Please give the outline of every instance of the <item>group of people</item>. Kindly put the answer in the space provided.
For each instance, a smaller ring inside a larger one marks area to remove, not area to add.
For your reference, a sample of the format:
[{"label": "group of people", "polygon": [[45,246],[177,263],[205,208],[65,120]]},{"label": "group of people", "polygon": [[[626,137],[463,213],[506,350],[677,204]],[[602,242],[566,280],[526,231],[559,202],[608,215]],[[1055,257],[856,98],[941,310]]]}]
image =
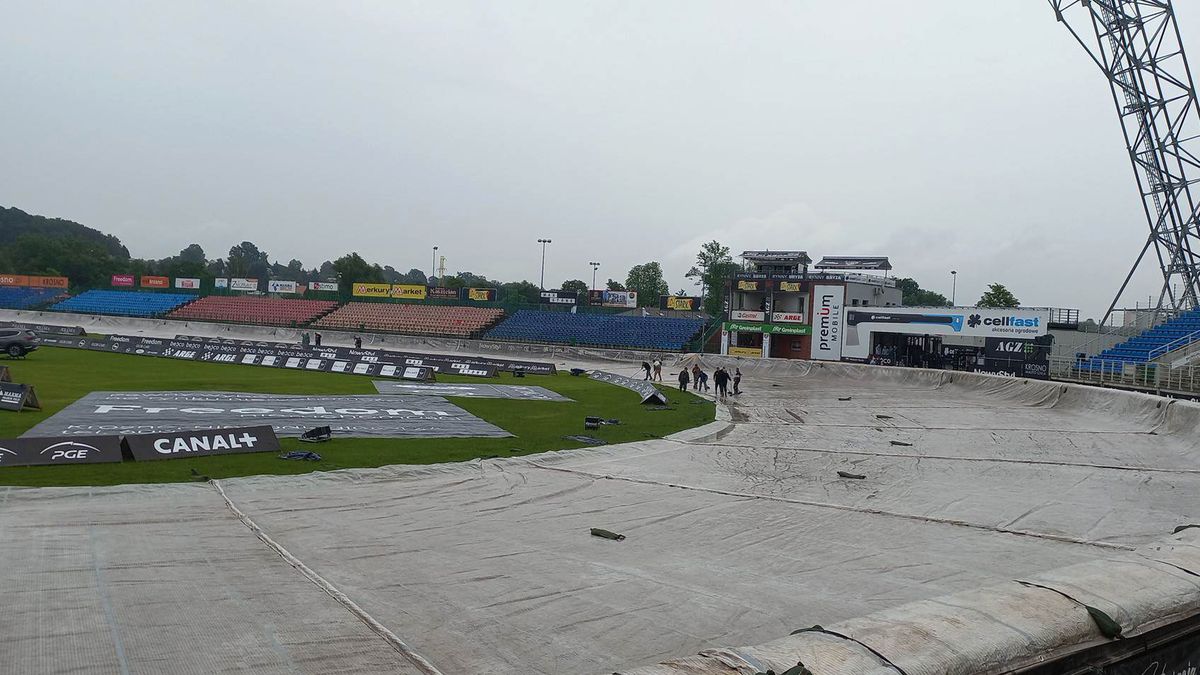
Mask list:
[{"label": "group of people", "polygon": [[[712,375],[717,397],[723,398],[730,395],[729,387],[732,383],[732,395],[741,394],[740,387],[742,376],[739,368],[735,368],[734,373],[730,373],[723,367],[717,367]],[[694,364],[690,370],[686,369],[681,370],[678,376],[679,391],[687,391],[690,383],[692,390],[706,392],[710,391],[709,382],[709,374],[701,368],[699,364]],[[662,365],[660,360],[656,359],[652,362],[642,362],[641,366],[645,381],[662,381]]]}]

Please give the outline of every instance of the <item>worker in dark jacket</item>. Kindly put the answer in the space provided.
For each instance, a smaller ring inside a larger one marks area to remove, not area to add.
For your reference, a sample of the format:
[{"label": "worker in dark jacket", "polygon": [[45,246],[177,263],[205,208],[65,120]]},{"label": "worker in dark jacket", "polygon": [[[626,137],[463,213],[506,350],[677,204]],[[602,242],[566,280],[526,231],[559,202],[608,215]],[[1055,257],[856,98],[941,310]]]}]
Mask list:
[{"label": "worker in dark jacket", "polygon": [[680,372],[678,377],[679,387],[680,391],[687,391],[690,379],[688,371],[685,369]]},{"label": "worker in dark jacket", "polygon": [[729,373],[722,367],[720,367],[715,370],[713,377],[714,383],[716,387],[716,396],[723,399],[727,394],[727,388],[729,380]]}]

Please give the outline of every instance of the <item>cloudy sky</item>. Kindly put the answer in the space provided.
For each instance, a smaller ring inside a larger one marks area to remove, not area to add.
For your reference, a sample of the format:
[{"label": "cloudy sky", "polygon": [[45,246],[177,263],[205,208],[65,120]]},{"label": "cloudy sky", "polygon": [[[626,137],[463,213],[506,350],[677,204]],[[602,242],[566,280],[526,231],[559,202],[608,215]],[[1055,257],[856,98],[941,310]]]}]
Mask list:
[{"label": "cloudy sky", "polygon": [[[0,205],[74,220],[119,235],[135,255],[159,258],[197,241],[214,257],[246,238],[283,261],[296,257],[311,266],[349,250],[403,270],[430,267],[434,244],[447,256],[448,270],[538,281],[539,238],[550,238],[546,284],[590,276],[589,260],[601,261],[600,278],[623,278],[630,265],[657,259],[677,290],[701,242],[715,238],[734,248],[802,248],[814,255],[889,255],[898,273],[949,294],[951,268],[959,271],[957,300],[973,303],[989,281],[1005,282],[1025,304],[1079,308],[1100,315],[1145,238],[1145,224],[1107,86],[1042,0],[828,3],[811,0],[706,2],[702,0],[493,2],[254,2],[103,2],[0,2]],[[1182,8],[1184,40],[1200,49],[1200,10]],[[1139,278],[1129,304],[1154,291],[1154,273]]]}]

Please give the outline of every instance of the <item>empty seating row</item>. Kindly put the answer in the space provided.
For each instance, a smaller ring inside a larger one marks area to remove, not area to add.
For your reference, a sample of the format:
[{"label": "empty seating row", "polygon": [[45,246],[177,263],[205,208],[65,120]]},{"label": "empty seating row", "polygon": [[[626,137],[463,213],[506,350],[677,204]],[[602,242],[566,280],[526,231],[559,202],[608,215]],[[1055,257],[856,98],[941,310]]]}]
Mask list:
[{"label": "empty seating row", "polygon": [[90,290],[53,305],[50,309],[56,311],[143,317],[159,316],[196,299],[197,295],[185,294],[132,291]]},{"label": "empty seating row", "polygon": [[391,303],[350,302],[323,317],[315,323],[316,327],[357,331],[384,332],[471,338],[503,316],[502,310],[493,308],[422,305]]},{"label": "empty seating row", "polygon": [[569,344],[674,351],[679,351],[705,327],[705,320],[699,319],[644,317],[600,314],[579,314],[538,310],[521,310],[485,334],[488,339],[533,342]]},{"label": "empty seating row", "polygon": [[1191,310],[1143,332],[1096,355],[1079,364],[1079,369],[1093,371],[1119,371],[1128,363],[1146,363],[1165,354],[1200,340],[1200,310]]},{"label": "empty seating row", "polygon": [[21,287],[7,287],[0,287],[0,308],[11,309],[32,309],[48,303],[64,293],[61,289]]},{"label": "empty seating row", "polygon": [[333,301],[321,300],[287,299],[253,296],[209,296],[200,299],[171,313],[169,317],[175,319],[228,322],[278,326],[306,325],[336,307],[337,303]]}]

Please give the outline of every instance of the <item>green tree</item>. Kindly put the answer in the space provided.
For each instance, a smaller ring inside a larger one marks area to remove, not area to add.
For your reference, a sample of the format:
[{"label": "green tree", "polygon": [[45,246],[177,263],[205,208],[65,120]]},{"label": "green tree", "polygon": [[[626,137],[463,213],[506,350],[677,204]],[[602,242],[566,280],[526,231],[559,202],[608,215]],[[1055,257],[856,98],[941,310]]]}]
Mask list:
[{"label": "green tree", "polygon": [[628,290],[638,292],[638,306],[657,306],[659,296],[669,293],[669,287],[663,276],[662,268],[657,260],[633,266],[629,271],[625,284]]},{"label": "green tree", "polygon": [[626,291],[627,289],[624,284],[610,278],[611,279],[607,279],[606,290],[613,291]]},{"label": "green tree", "polygon": [[695,279],[695,283],[700,286],[704,310],[711,315],[720,314],[723,308],[723,294],[727,280],[740,269],[730,256],[730,248],[714,240],[702,245],[697,255],[696,263],[684,276]]},{"label": "green tree", "polygon": [[501,300],[508,302],[540,303],[540,290],[538,286],[527,281],[505,283],[501,285],[499,296]]},{"label": "green tree", "polygon": [[575,292],[580,298],[587,299],[589,289],[587,283],[581,280],[573,280],[563,281],[559,288],[564,291]]},{"label": "green tree", "polygon": [[342,292],[349,292],[350,285],[354,283],[384,283],[383,276],[383,268],[367,262],[357,253],[348,253],[334,261],[334,270],[337,277],[342,280]]},{"label": "green tree", "polygon": [[993,283],[988,285],[988,290],[982,295],[976,306],[980,308],[1014,308],[1020,306],[1020,301],[1003,285],[999,283]]},{"label": "green tree", "polygon": [[244,241],[230,249],[227,261],[228,273],[234,277],[265,279],[269,275],[270,265],[268,254],[249,241]]},{"label": "green tree", "polygon": [[940,307],[951,306],[950,301],[942,294],[920,288],[918,282],[911,278],[896,278],[896,284],[903,294],[902,304],[906,306],[919,306]]}]

